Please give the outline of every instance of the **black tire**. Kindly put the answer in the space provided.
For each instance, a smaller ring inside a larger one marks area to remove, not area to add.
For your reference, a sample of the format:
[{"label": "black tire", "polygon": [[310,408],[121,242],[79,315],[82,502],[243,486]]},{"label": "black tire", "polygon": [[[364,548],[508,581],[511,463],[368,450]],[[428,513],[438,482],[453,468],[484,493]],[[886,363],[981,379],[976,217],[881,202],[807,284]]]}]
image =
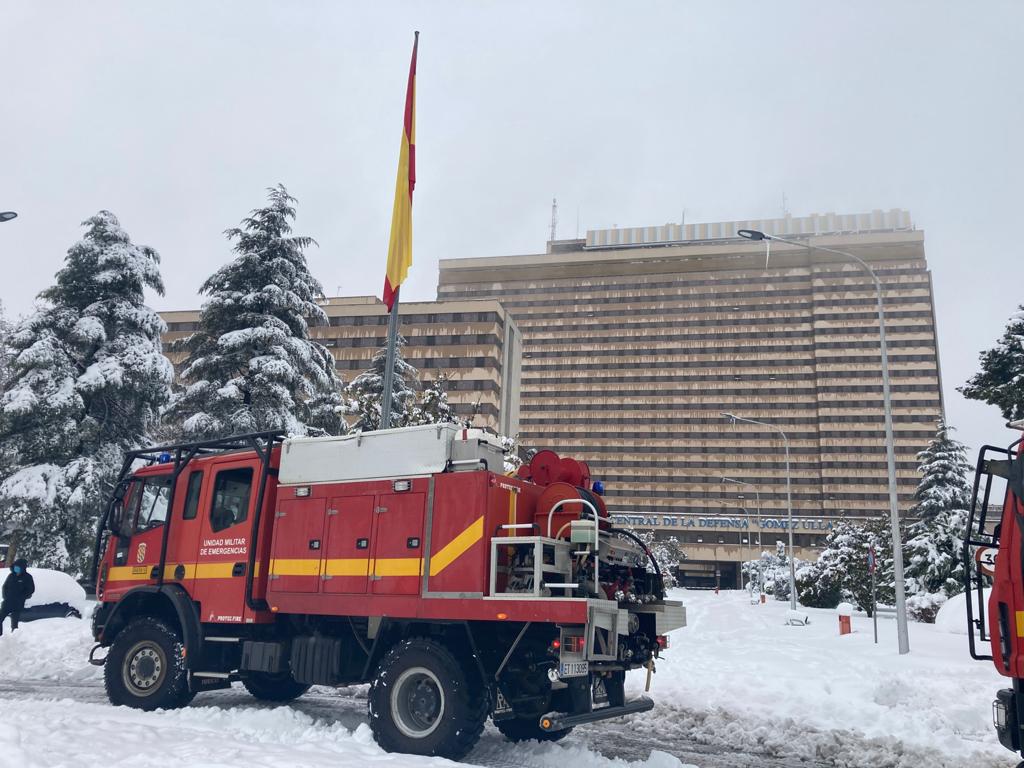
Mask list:
[{"label": "black tire", "polygon": [[134,620],[118,634],[113,643],[104,665],[104,684],[110,703],[146,710],[179,708],[188,704],[195,694],[189,690],[183,643],[178,633],[161,620],[153,617],[142,617]]},{"label": "black tire", "polygon": [[470,752],[481,736],[490,706],[490,695],[475,668],[464,668],[446,647],[437,642],[423,638],[411,638],[401,642],[389,650],[381,662],[369,693],[370,724],[377,743],[386,751],[440,757],[458,761]]},{"label": "black tire", "polygon": [[305,694],[311,686],[307,684],[299,683],[293,679],[290,672],[286,672],[274,674],[253,672],[249,673],[243,681],[243,685],[249,693],[259,700],[281,703],[289,702]]},{"label": "black tire", "polygon": [[566,737],[572,732],[573,728],[550,732],[541,729],[538,722],[539,717],[533,718],[518,718],[495,721],[494,725],[502,734],[505,738],[512,742],[518,742],[534,740],[544,742],[556,742]]}]

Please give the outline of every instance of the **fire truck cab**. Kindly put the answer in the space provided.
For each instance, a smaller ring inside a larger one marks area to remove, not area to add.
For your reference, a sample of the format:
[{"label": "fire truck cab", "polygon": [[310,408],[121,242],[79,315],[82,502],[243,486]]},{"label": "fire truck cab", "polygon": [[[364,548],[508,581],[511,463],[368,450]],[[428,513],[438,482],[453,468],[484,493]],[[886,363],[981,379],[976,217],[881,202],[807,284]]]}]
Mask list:
[{"label": "fire truck cab", "polygon": [[625,671],[652,665],[667,644],[666,633],[685,624],[685,608],[667,599],[657,564],[641,540],[613,525],[585,463],[542,451],[514,477],[504,475],[502,446],[493,435],[447,423],[337,437],[288,439],[274,432],[151,448],[130,453],[96,536],[97,609],[94,619],[93,663],[102,664],[110,702],[146,709],[183,706],[198,692],[241,682],[256,698],[286,702],[312,686],[370,683],[370,726],[386,750],[460,758],[475,745],[488,715],[509,739],[556,740],[575,725],[647,710],[654,704],[646,697],[625,701]]},{"label": "fire truck cab", "polygon": [[[1019,753],[1024,747],[1024,653],[1024,502],[1024,463],[1020,455],[1021,440],[1006,448],[983,446],[977,462],[970,514],[962,552],[964,562],[969,564],[965,571],[966,602],[970,653],[974,659],[992,661],[997,671],[1011,680],[1011,687],[998,691],[993,706],[993,720],[1000,742],[1009,749]],[[989,506],[1001,502],[1001,508],[997,514]],[[1012,427],[1021,427],[1021,423],[1012,423]],[[979,645],[979,641],[988,645],[987,649]]]}]

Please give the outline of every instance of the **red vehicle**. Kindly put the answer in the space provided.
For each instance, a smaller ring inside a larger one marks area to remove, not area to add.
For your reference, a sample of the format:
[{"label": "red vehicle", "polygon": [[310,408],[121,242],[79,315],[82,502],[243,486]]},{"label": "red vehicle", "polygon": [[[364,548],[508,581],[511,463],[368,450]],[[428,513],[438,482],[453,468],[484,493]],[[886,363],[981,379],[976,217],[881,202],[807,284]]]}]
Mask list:
[{"label": "red vehicle", "polygon": [[[963,549],[964,561],[974,565],[966,570],[968,631],[970,652],[973,658],[992,661],[999,673],[1011,679],[1012,687],[999,690],[993,705],[994,724],[1001,743],[1012,751],[1021,752],[1023,743],[1021,726],[1024,722],[1024,532],[1024,467],[1020,455],[1021,440],[1006,449],[990,446],[981,448],[978,460],[968,530]],[[993,478],[1001,478],[1006,484],[1000,516],[990,515],[989,507],[1001,484]],[[978,647],[975,633],[979,634],[981,642],[988,642],[990,653],[983,653]],[[984,592],[987,588],[992,590],[986,601]]]},{"label": "red vehicle", "polygon": [[446,423],[331,438],[286,439],[274,433],[151,448],[127,456],[118,488],[98,530],[96,546],[98,609],[95,613],[93,658],[102,646],[106,689],[111,702],[150,710],[186,705],[197,692],[241,682],[258,699],[290,701],[315,684],[338,686],[370,682],[370,723],[378,743],[386,750],[460,758],[476,744],[488,715],[509,739],[558,740],[575,725],[647,710],[654,705],[648,697],[625,701],[625,671],[652,665],[667,644],[666,633],[686,623],[682,604],[666,600],[662,578],[650,553],[631,533],[614,528],[586,464],[542,450],[515,478],[501,474],[503,451],[492,435]]}]

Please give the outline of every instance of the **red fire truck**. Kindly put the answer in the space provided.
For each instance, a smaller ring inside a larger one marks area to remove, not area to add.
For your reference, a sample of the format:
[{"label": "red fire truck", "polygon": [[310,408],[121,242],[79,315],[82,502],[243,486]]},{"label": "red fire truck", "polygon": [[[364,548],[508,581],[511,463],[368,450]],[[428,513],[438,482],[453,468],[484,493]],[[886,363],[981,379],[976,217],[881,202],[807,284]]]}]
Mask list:
[{"label": "red fire truck", "polygon": [[91,661],[102,664],[109,701],[143,709],[182,707],[198,692],[242,683],[256,698],[282,702],[302,695],[311,685],[340,686],[370,682],[369,720],[378,743],[386,750],[460,758],[476,744],[488,715],[510,740],[562,738],[574,725],[650,710],[650,698],[625,699],[625,671],[647,666],[648,676],[671,631],[686,624],[682,603],[667,600],[657,564],[640,539],[613,525],[587,464],[542,450],[515,476],[504,475],[502,446],[491,434],[447,423],[329,438],[286,439],[276,432],[151,448],[131,453],[96,537],[97,608]]},{"label": "red fire truck", "polygon": [[[962,553],[965,562],[972,564],[965,572],[969,646],[972,657],[979,660],[991,660],[999,673],[1011,679],[1012,687],[999,690],[993,705],[994,724],[1001,743],[1010,750],[1020,752],[1024,743],[1021,727],[1024,722],[1024,503],[1024,466],[1020,454],[1021,439],[1006,448],[983,446],[977,464],[969,522]],[[1002,509],[998,517],[989,514],[990,503],[1002,496]],[[978,640],[989,645],[987,653],[978,648]],[[1004,482],[1006,492],[1000,493]]]}]

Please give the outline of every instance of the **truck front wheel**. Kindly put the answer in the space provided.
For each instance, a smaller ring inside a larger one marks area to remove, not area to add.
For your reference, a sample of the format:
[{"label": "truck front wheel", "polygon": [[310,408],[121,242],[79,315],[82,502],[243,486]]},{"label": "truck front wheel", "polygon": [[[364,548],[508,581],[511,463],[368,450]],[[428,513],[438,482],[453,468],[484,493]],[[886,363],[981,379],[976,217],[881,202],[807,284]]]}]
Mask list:
[{"label": "truck front wheel", "polygon": [[470,751],[480,738],[488,712],[490,700],[487,690],[474,670],[466,670],[442,644],[423,638],[413,638],[402,641],[387,653],[381,663],[369,694],[370,725],[378,744],[387,751],[443,757],[458,761]]},{"label": "truck front wheel", "polygon": [[116,637],[104,664],[104,683],[110,703],[146,710],[177,708],[188,704],[194,695],[189,689],[187,672],[184,661],[184,646],[178,633],[161,620],[153,617],[141,617],[132,621]]},{"label": "truck front wheel", "polygon": [[249,693],[258,699],[271,702],[283,703],[291,701],[301,696],[309,690],[310,685],[299,683],[294,680],[289,672],[277,673],[279,674],[259,673],[249,673],[243,681],[243,685]]}]

